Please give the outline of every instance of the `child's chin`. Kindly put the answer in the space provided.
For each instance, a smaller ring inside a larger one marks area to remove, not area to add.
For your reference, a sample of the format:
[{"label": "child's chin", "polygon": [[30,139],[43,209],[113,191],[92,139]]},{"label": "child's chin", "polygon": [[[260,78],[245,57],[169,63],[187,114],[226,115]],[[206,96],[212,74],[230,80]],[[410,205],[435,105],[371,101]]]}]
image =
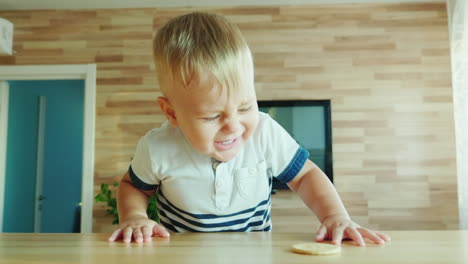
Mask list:
[{"label": "child's chin", "polygon": [[233,151],[228,153],[222,153],[214,155],[213,158],[215,158],[215,159],[223,162],[227,162],[231,160],[236,157],[239,152],[238,149],[237,151]]},{"label": "child's chin", "polygon": [[215,159],[222,162],[227,162],[233,159],[234,157],[235,156],[231,157],[219,156],[214,156],[216,157],[212,157]]}]

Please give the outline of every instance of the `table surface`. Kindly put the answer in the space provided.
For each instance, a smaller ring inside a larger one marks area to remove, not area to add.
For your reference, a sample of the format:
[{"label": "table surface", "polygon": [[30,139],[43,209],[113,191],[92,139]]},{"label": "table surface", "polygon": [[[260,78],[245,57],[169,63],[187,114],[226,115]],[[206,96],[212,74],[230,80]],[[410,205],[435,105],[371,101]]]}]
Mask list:
[{"label": "table surface", "polygon": [[392,237],[392,241],[384,245],[377,245],[369,244],[365,247],[356,247],[349,240],[343,244],[341,253],[336,255],[322,256],[301,255],[290,252],[291,245],[306,242],[313,242],[313,233],[287,233],[265,232],[241,233],[196,233],[174,234],[168,239],[155,237],[152,242],[126,244],[122,242],[107,242],[108,234],[20,234],[6,233],[0,234],[0,263],[16,264],[31,263],[37,264],[78,263],[199,263],[207,264],[216,263],[339,263],[468,263],[468,231],[456,230],[442,231],[386,231]]}]

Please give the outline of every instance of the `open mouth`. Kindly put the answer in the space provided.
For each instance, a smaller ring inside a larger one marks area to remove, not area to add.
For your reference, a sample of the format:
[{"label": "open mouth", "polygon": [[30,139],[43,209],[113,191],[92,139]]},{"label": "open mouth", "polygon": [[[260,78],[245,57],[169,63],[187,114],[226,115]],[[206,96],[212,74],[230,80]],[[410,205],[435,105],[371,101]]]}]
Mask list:
[{"label": "open mouth", "polygon": [[231,140],[221,141],[215,141],[216,145],[219,150],[227,150],[235,146],[239,141],[239,137],[236,138]]},{"label": "open mouth", "polygon": [[232,143],[238,139],[232,139],[234,140],[224,141],[218,142],[223,145],[228,145]]}]

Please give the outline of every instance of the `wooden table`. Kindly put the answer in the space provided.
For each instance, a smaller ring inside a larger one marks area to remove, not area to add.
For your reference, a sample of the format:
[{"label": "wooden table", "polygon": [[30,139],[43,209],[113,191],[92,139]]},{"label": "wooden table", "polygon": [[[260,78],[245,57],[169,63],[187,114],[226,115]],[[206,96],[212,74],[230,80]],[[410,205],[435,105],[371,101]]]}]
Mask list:
[{"label": "wooden table", "polygon": [[141,244],[132,243],[127,245],[121,242],[107,242],[108,234],[0,234],[0,263],[16,264],[31,263],[37,264],[42,263],[52,264],[65,263],[167,263],[198,263],[202,264],[217,263],[332,263],[399,263],[468,263],[468,231],[392,231],[386,233],[392,236],[392,241],[383,246],[371,245],[364,247],[357,247],[348,242],[343,245],[342,251],[339,255],[327,256],[315,256],[294,254],[289,251],[290,246],[296,243],[312,241],[313,233],[271,233],[267,232],[251,233],[202,233],[172,234],[171,239],[153,238],[153,242],[148,242]]}]

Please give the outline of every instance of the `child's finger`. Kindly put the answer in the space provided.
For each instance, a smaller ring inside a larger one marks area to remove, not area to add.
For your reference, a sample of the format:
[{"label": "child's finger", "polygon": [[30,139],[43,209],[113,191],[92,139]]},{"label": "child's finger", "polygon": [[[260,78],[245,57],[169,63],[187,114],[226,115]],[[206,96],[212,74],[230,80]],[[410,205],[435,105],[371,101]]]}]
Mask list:
[{"label": "child's finger", "polygon": [[158,235],[162,237],[170,237],[170,233],[162,226],[157,224],[153,227],[153,233],[156,235]]},{"label": "child's finger", "polygon": [[325,237],[327,233],[327,227],[325,225],[321,225],[321,226],[317,232],[316,234],[316,238],[315,238],[317,242],[320,242],[325,240]]},{"label": "child's finger", "polygon": [[112,241],[116,241],[117,239],[121,237],[122,233],[122,229],[119,228],[115,230],[108,239],[108,240],[112,242]]},{"label": "child's finger", "polygon": [[350,238],[357,244],[355,245],[361,246],[365,246],[365,242],[361,234],[357,229],[353,227],[350,227],[346,230],[349,237]]},{"label": "child's finger", "polygon": [[383,233],[376,231],[373,232],[376,233],[379,237],[385,241],[390,241],[391,239],[392,238],[387,235]]},{"label": "child's finger", "polygon": [[365,228],[359,228],[359,232],[365,237],[371,240],[377,244],[381,244],[385,243],[384,239],[383,239],[374,232],[371,231]]},{"label": "child's finger", "polygon": [[131,241],[133,231],[131,227],[126,227],[123,231],[123,241],[126,243],[130,243]]},{"label": "child's finger", "polygon": [[337,245],[341,244],[343,237],[343,235],[345,227],[340,225],[337,226],[333,228],[332,237],[332,243],[336,245]]},{"label": "child's finger", "polygon": [[148,226],[147,227],[146,225],[142,227],[142,229],[143,237],[144,241],[151,241],[152,239],[153,232],[152,231],[152,227]]},{"label": "child's finger", "polygon": [[133,237],[135,241],[135,242],[139,243],[143,242],[143,236],[140,228],[134,228],[133,231]]}]

